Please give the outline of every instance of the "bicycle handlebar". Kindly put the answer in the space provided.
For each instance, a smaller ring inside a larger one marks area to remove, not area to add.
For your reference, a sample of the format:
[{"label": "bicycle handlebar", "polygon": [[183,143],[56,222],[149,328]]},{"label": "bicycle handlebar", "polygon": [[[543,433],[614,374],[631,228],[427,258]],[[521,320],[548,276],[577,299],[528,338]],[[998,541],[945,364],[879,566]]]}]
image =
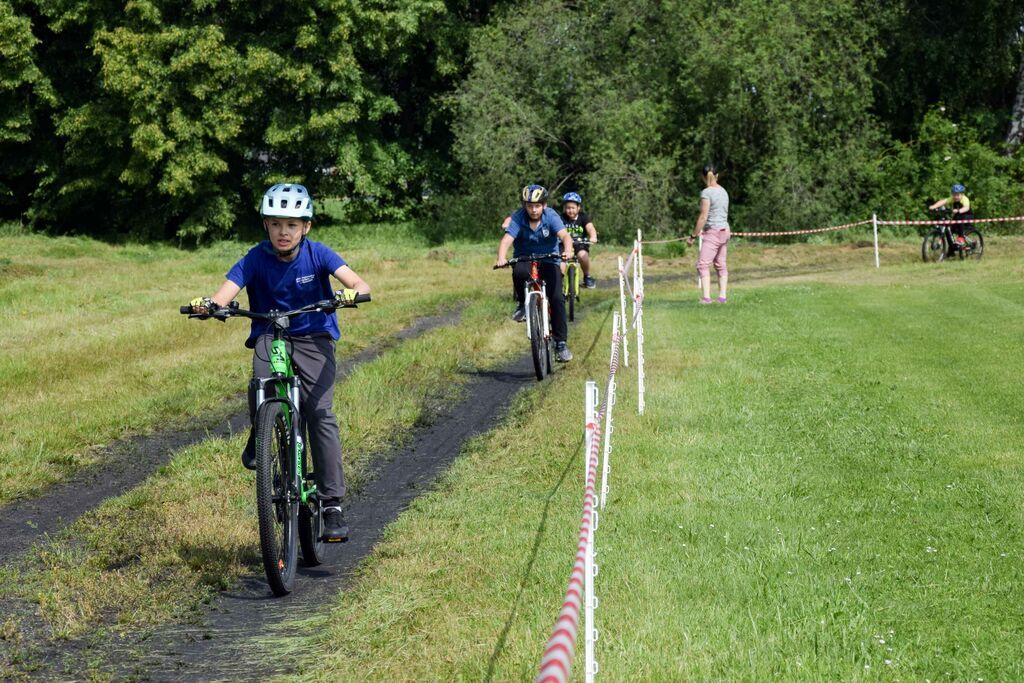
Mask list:
[{"label": "bicycle handlebar", "polygon": [[360,303],[366,303],[371,301],[371,295],[359,293],[351,304],[341,303],[334,299],[327,299],[290,311],[272,311],[265,313],[260,313],[240,308],[234,300],[226,307],[221,307],[206,314],[196,314],[190,305],[180,307],[180,313],[194,317],[206,316],[224,320],[230,317],[238,316],[253,319],[270,321],[285,318],[289,318],[312,312],[333,312],[339,308],[354,308]]},{"label": "bicycle handlebar", "polygon": [[556,252],[545,254],[532,254],[508,259],[504,265],[497,265],[493,266],[493,269],[497,269],[510,267],[516,263],[528,261],[537,261],[552,258],[557,258],[561,260],[561,254]]}]

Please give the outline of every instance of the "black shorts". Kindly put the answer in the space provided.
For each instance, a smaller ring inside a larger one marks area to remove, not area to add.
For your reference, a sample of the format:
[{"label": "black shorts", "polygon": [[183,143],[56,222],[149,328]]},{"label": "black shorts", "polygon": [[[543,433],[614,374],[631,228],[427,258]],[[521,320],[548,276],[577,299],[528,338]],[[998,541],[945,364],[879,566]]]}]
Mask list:
[{"label": "black shorts", "polygon": [[592,245],[588,243],[578,243],[574,241],[574,254],[578,255],[579,253],[584,252],[588,253],[591,249]]}]

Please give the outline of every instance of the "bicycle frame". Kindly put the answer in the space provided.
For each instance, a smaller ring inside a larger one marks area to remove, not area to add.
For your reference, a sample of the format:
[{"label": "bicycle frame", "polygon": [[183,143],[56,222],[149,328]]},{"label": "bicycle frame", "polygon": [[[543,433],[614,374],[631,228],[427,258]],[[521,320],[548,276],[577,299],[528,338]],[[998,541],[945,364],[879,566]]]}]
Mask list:
[{"label": "bicycle frame", "polygon": [[[550,329],[549,312],[547,304],[546,287],[546,283],[540,278],[538,261],[534,260],[531,263],[531,281],[526,284],[524,304],[527,311],[531,303],[531,297],[540,297],[540,304],[543,317],[544,333],[544,339],[550,338]],[[532,332],[530,316],[526,315],[526,335],[527,339],[532,339]]]},{"label": "bicycle frame", "polygon": [[[265,404],[274,403],[281,403],[285,406],[284,417],[291,438],[294,476],[290,477],[293,482],[297,481],[299,499],[304,505],[314,498],[317,491],[315,483],[307,482],[304,457],[303,423],[300,410],[300,378],[295,375],[291,357],[287,350],[287,343],[280,329],[275,325],[275,334],[270,346],[270,360],[272,375],[266,378],[253,378],[256,385],[256,417]],[[267,398],[267,384],[271,384],[276,395]]]}]

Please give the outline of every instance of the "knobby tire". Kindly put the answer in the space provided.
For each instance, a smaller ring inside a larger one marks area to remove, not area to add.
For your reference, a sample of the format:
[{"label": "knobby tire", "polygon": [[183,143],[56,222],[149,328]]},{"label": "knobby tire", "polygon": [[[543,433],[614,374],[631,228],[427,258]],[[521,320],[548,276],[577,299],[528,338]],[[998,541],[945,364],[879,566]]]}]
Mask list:
[{"label": "knobby tire", "polygon": [[291,460],[290,436],[281,402],[263,404],[257,416],[256,449],[257,468],[256,475],[256,493],[261,555],[269,586],[275,596],[285,596],[294,588],[298,551],[298,514],[299,502],[290,490],[291,474],[289,464]]},{"label": "knobby tire", "polygon": [[530,317],[531,335],[531,352],[537,380],[542,381],[547,371],[548,363],[547,356],[547,347],[543,325],[543,317],[541,307],[541,297],[533,296],[530,300],[530,305],[527,313]]},{"label": "knobby tire", "polygon": [[984,240],[982,235],[977,229],[970,229],[965,231],[965,240],[969,250],[963,253],[966,258],[976,260],[981,260],[984,249]]},{"label": "knobby tire", "polygon": [[567,275],[567,287],[568,293],[566,297],[568,305],[568,321],[574,321],[574,310],[578,292],[577,287],[577,269],[576,264],[570,264]]},{"label": "knobby tire", "polygon": [[922,260],[925,262],[941,262],[945,259],[950,247],[943,231],[932,231],[925,236],[922,245]]},{"label": "knobby tire", "polygon": [[[308,567],[318,566],[325,561],[325,542],[321,539],[323,531],[322,509],[316,496],[311,496],[306,504],[300,506],[298,523],[299,541],[304,565]],[[303,477],[307,485],[315,480],[313,462],[308,439],[306,437],[303,452]]]}]

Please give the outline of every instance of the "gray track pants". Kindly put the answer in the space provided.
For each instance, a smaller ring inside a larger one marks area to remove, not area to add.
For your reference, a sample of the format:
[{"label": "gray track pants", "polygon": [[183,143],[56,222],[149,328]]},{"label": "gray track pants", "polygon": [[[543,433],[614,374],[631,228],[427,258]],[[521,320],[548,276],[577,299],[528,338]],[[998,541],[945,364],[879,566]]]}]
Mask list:
[{"label": "gray track pants", "polygon": [[[345,488],[340,437],[336,418],[332,410],[333,392],[336,376],[335,341],[328,336],[297,336],[288,341],[295,373],[300,379],[300,409],[306,424],[318,491],[325,504],[344,498]],[[268,378],[272,374],[269,361],[272,335],[266,334],[256,340],[253,358],[253,377]],[[249,389],[249,409],[251,420],[255,417],[255,390]]]}]

